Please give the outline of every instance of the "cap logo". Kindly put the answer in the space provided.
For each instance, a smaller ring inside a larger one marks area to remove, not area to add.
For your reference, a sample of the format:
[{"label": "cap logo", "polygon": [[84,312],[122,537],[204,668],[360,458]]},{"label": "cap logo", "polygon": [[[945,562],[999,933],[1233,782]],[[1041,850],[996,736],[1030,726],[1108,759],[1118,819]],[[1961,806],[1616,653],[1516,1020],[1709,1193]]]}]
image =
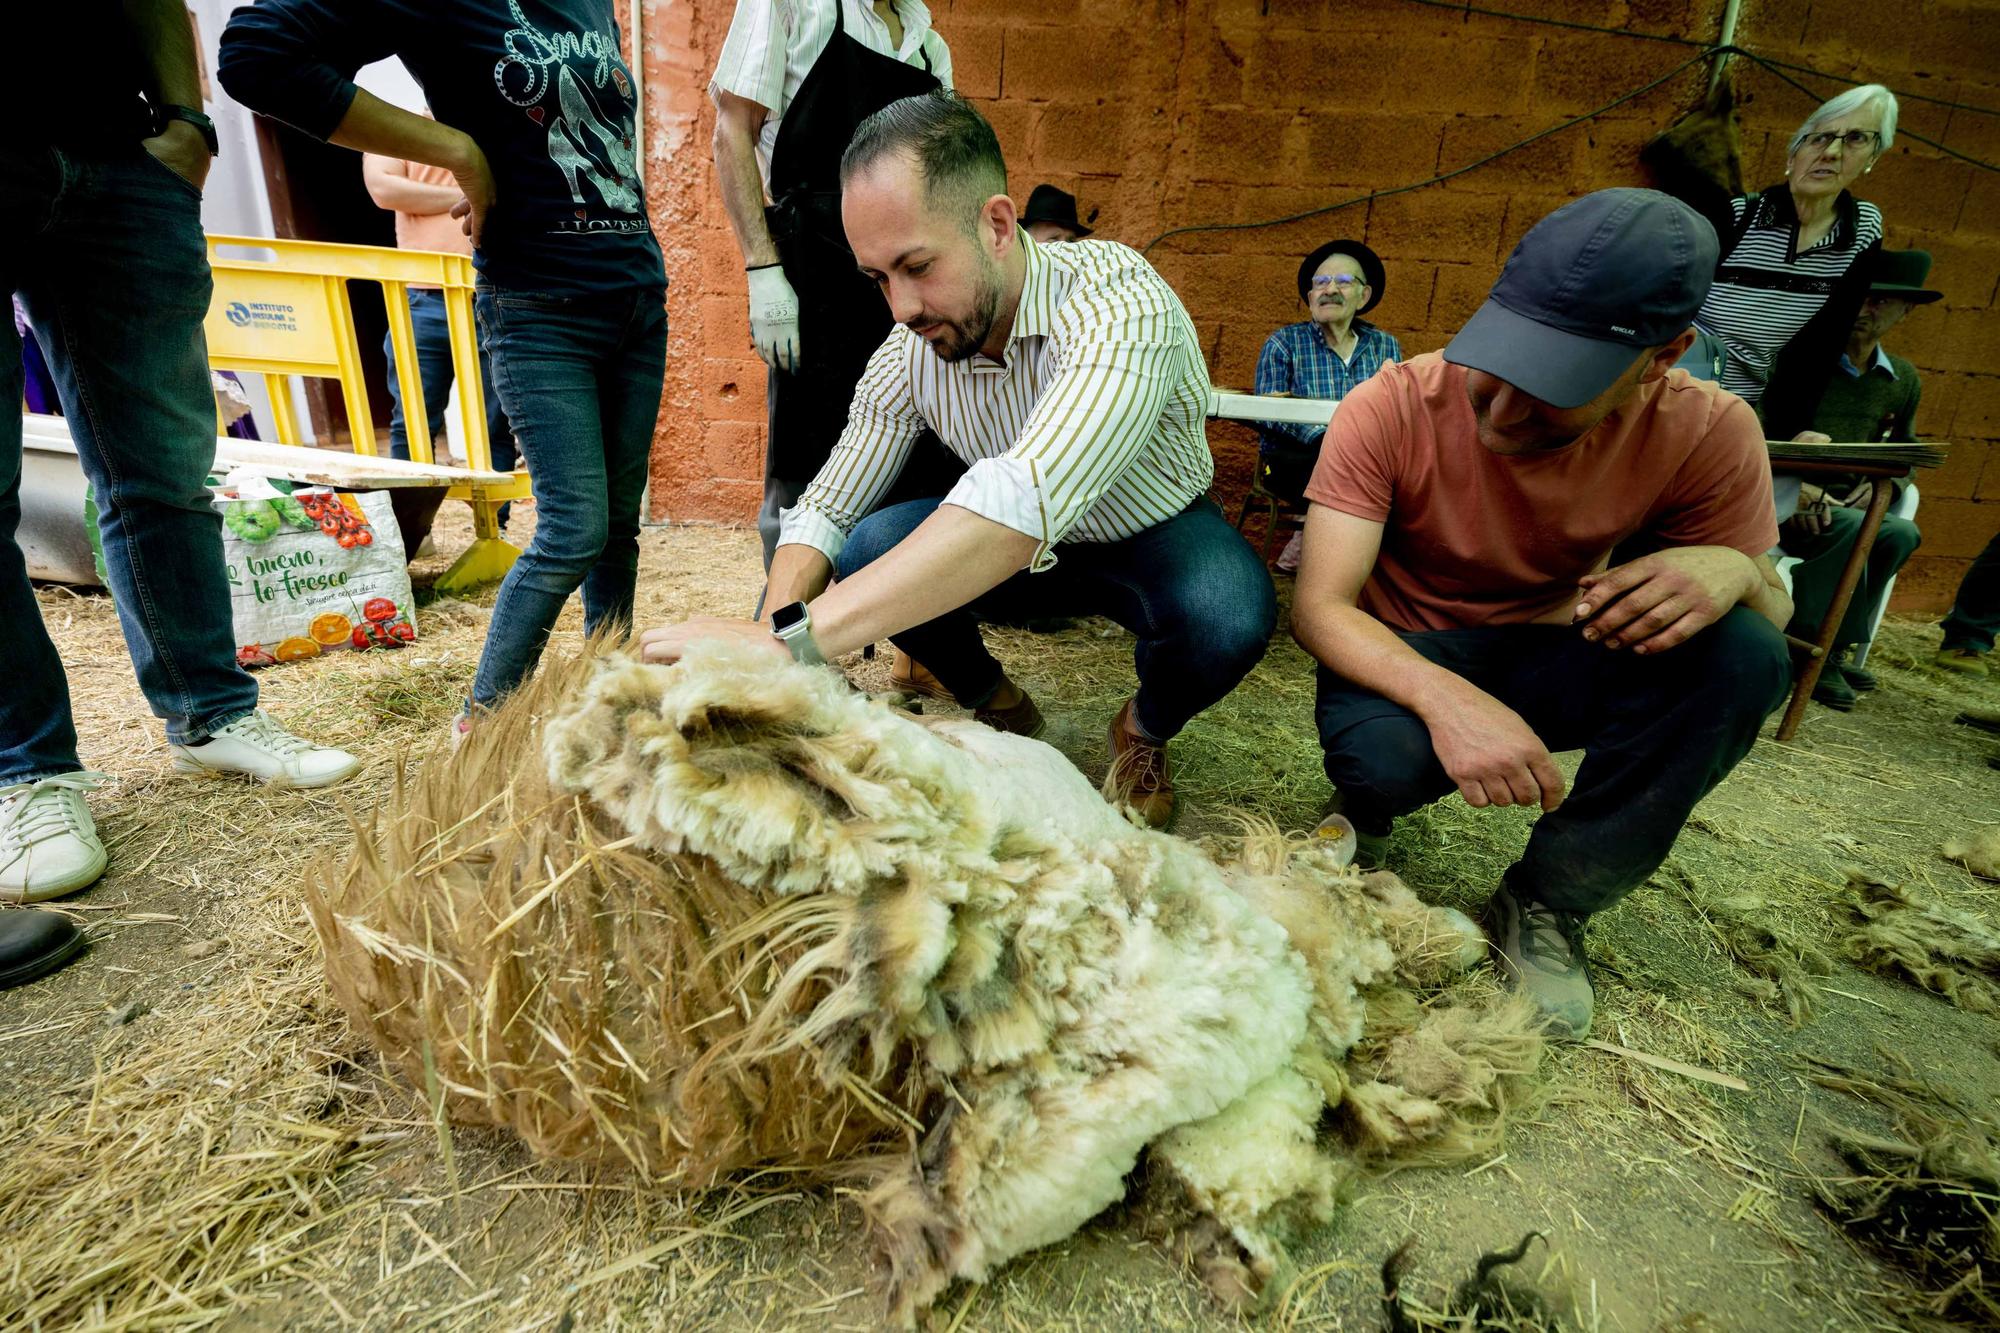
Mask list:
[{"label": "cap logo", "polygon": [[1632,328],[1613,324],[1609,326],[1613,332],[1623,335],[1631,336],[1635,334],[1636,330]]}]

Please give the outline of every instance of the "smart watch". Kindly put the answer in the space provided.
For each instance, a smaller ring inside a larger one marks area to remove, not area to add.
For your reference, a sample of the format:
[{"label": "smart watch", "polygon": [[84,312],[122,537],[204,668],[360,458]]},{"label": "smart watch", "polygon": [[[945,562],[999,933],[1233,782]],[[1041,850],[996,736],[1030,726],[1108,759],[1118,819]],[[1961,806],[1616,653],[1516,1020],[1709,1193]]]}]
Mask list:
[{"label": "smart watch", "polygon": [[198,109],[180,104],[148,103],[151,117],[151,135],[156,136],[164,132],[172,121],[183,121],[195,127],[202,137],[211,156],[219,156],[219,141],[212,119]]},{"label": "smart watch", "polygon": [[808,606],[803,600],[776,609],[772,617],[773,633],[788,649],[795,661],[809,665],[824,665],[826,660],[811,633],[811,619]]}]

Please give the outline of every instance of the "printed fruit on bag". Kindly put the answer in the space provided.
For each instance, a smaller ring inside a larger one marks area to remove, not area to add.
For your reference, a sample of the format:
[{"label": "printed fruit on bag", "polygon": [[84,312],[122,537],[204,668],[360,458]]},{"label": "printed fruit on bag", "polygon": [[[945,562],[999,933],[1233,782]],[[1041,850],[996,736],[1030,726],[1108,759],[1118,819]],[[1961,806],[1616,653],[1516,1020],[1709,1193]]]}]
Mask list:
[{"label": "printed fruit on bag", "polygon": [[246,669],[271,665],[278,660],[274,655],[263,648],[261,644],[250,644],[239,647],[236,654],[237,663]]},{"label": "printed fruit on bag", "polygon": [[382,597],[368,599],[363,608],[364,620],[378,624],[394,620],[397,615],[397,607],[391,599]]},{"label": "printed fruit on bag", "polygon": [[316,526],[316,521],[307,511],[300,501],[290,496],[280,496],[269,501],[279,519],[288,525],[301,529],[310,529]]},{"label": "printed fruit on bag", "polygon": [[269,500],[231,501],[224,515],[226,527],[249,542],[265,542],[276,533],[281,525],[279,514]]},{"label": "printed fruit on bag", "polygon": [[275,651],[275,658],[280,663],[300,660],[320,655],[321,646],[311,638],[299,637],[294,636],[281,641]]},{"label": "printed fruit on bag", "polygon": [[364,625],[355,628],[352,632],[350,641],[352,648],[358,651],[365,651],[374,645],[374,639],[370,632],[370,626]]},{"label": "printed fruit on bag", "polygon": [[309,637],[324,647],[339,647],[348,641],[352,625],[347,617],[337,612],[328,612],[314,617],[309,628]]}]

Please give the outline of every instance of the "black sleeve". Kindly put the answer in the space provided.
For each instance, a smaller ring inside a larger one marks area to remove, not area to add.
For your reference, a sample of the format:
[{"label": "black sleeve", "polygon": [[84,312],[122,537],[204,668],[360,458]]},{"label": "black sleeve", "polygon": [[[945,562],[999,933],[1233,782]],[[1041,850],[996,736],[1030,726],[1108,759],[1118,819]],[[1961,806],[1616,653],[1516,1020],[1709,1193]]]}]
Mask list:
[{"label": "black sleeve", "polygon": [[352,76],[363,66],[396,54],[404,23],[391,7],[362,0],[259,0],[234,12],[221,37],[217,75],[226,92],[245,106],[293,126],[317,139],[326,140],[345,116],[357,92]]},{"label": "black sleeve", "polygon": [[1769,439],[1787,440],[1812,427],[1820,402],[1865,297],[1881,243],[1877,240],[1859,252],[1819,311],[1774,357],[1768,386],[1760,403]]}]

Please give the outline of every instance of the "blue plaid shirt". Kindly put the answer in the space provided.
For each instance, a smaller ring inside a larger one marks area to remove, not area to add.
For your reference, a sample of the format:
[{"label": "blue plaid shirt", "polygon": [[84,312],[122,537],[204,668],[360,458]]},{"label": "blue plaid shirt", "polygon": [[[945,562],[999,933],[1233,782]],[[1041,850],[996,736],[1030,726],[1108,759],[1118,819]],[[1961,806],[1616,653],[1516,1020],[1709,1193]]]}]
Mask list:
[{"label": "blue plaid shirt", "polygon": [[[1351,360],[1344,362],[1328,347],[1316,324],[1309,321],[1284,326],[1268,337],[1258,361],[1254,391],[1258,394],[1288,393],[1296,397],[1338,400],[1377,372],[1386,362],[1404,359],[1397,339],[1358,317],[1351,324],[1357,340]],[[1290,423],[1258,422],[1264,450],[1317,445],[1327,427]]]}]

